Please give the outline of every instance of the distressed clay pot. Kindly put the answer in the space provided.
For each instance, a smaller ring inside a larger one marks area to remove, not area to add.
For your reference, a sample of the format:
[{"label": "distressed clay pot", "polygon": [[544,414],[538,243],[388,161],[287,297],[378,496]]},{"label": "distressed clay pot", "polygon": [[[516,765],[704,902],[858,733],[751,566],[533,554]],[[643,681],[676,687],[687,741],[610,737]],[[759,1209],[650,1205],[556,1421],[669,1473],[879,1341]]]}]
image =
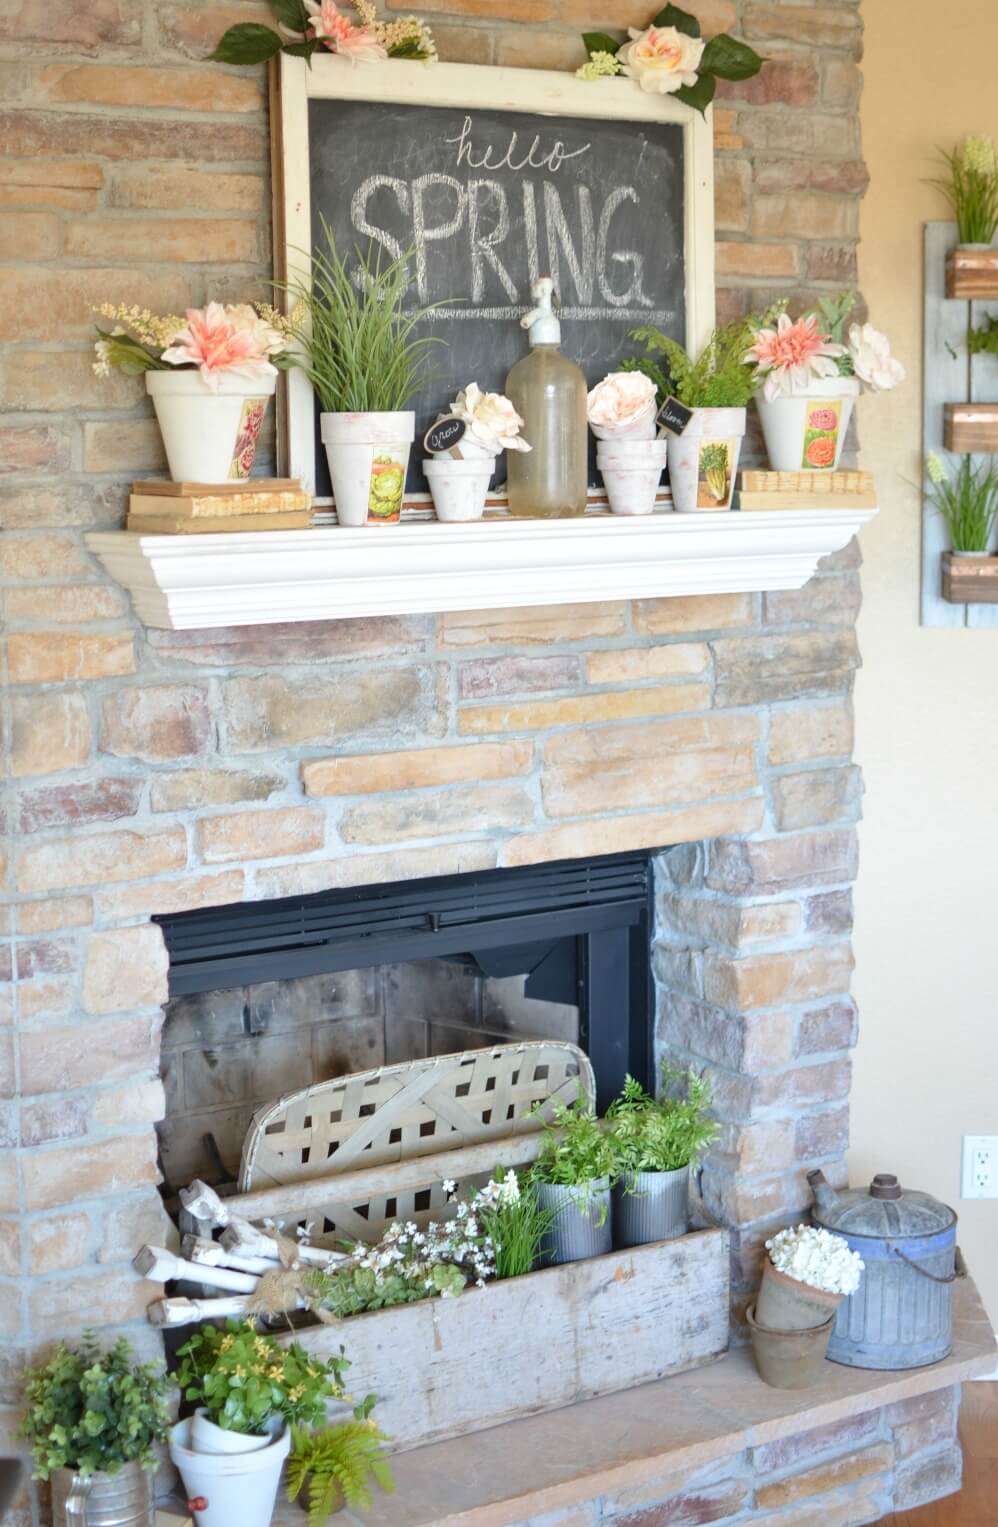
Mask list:
[{"label": "distressed clay pot", "polygon": [[545,1251],[540,1263],[546,1266],[586,1259],[608,1253],[612,1250],[612,1225],[609,1180],[602,1177],[585,1186],[571,1187],[538,1182],[536,1186],[538,1201],[542,1209],[555,1212],[555,1218],[545,1240]]},{"label": "distressed clay pot", "polygon": [[114,1475],[98,1472],[86,1478],[67,1468],[55,1469],[51,1475],[53,1527],[119,1527],[154,1527],[153,1475],[135,1462],[130,1462]]},{"label": "distressed clay pot", "polygon": [[747,412],[745,408],[697,408],[681,436],[668,435],[668,465],[674,508],[681,513],[729,511],[731,507],[742,441],[747,427]]},{"label": "distressed clay pot", "polygon": [[441,457],[425,460],[424,469],[430,488],[438,520],[445,522],[465,522],[481,519],[484,513],[495,459],[457,459]]},{"label": "distressed clay pot", "polygon": [[828,1346],[835,1320],[834,1314],[816,1327],[787,1331],[772,1331],[758,1324],[755,1307],[745,1311],[757,1370],[766,1384],[781,1389],[801,1389],[809,1387],[820,1379],[824,1366]]},{"label": "distressed clay pot", "polygon": [[146,389],[154,405],[172,480],[212,484],[248,478],[269,402],[276,388],[276,373],[250,382],[244,377],[219,378],[216,388],[210,388],[197,370],[147,371]]},{"label": "distressed clay pot", "polygon": [[614,1245],[619,1249],[666,1240],[685,1235],[688,1229],[689,1165],[669,1172],[642,1172],[633,1174],[616,1185],[613,1190]]},{"label": "distressed clay pot", "polygon": [[253,1451],[233,1452],[198,1452],[192,1446],[192,1421],[188,1418],[178,1423],[170,1433],[169,1456],[180,1473],[197,1527],[270,1527],[282,1468],[291,1446],[291,1430],[287,1426],[275,1440],[253,1438],[257,1446]]},{"label": "distressed clay pot", "polygon": [[830,1317],[835,1316],[845,1296],[816,1288],[778,1271],[767,1257],[763,1264],[763,1276],[756,1306],[757,1320],[769,1330],[788,1331],[812,1328]]},{"label": "distressed clay pot", "polygon": [[606,489],[611,511],[619,515],[648,515],[654,511],[658,491],[668,454],[668,443],[662,439],[616,439],[601,441],[597,447],[597,462]]},{"label": "distressed clay pot", "polygon": [[859,379],[846,377],[811,378],[806,387],[768,401],[761,393],[755,399],[765,440],[770,466],[777,471],[832,471],[838,467],[854,405],[861,389]]},{"label": "distressed clay pot", "polygon": [[326,452],[338,521],[341,526],[357,527],[369,524],[399,523],[410,450],[415,435],[415,415],[411,410],[386,413],[320,413],[320,433]]}]

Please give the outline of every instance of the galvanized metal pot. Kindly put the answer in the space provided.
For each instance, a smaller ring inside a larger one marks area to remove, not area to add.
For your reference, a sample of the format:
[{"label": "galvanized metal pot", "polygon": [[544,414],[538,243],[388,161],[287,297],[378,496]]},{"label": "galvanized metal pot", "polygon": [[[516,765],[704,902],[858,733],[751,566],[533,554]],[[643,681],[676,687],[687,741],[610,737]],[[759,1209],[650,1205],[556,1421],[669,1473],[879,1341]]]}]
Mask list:
[{"label": "galvanized metal pot", "polygon": [[878,1173],[869,1187],[836,1194],[819,1170],[807,1175],[816,1199],[813,1222],[843,1237],[862,1257],[866,1267],[858,1291],[841,1305],[827,1354],[833,1362],[865,1369],[900,1370],[930,1365],[943,1359],[952,1351],[952,1285],[956,1277],[956,1212],[927,1194],[903,1190],[896,1176]]},{"label": "galvanized metal pot", "polygon": [[538,1182],[536,1186],[539,1204],[543,1209],[555,1212],[555,1217],[546,1237],[542,1265],[554,1265],[591,1258],[611,1252],[613,1243],[609,1179],[601,1177],[586,1185],[571,1187]]},{"label": "galvanized metal pot", "polygon": [[53,1527],[156,1527],[151,1474],[136,1462],[129,1462],[115,1475],[98,1472],[86,1478],[66,1467],[52,1471],[52,1497]]},{"label": "galvanized metal pot", "polygon": [[685,1235],[688,1229],[689,1165],[672,1171],[632,1173],[615,1186],[613,1192],[614,1243],[619,1249],[671,1239]]}]

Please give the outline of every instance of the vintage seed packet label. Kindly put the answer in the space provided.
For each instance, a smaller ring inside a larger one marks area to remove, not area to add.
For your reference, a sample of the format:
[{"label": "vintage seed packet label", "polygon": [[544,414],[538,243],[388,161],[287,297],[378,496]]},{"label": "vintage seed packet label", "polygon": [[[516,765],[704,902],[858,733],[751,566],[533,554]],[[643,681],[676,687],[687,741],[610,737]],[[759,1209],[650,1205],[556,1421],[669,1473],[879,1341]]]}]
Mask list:
[{"label": "vintage seed packet label", "polygon": [[698,464],[697,507],[713,509],[730,508],[733,494],[734,478],[733,464],[737,442],[730,439],[703,439],[700,444]]},{"label": "vintage seed packet label", "polygon": [[836,457],[841,420],[842,400],[828,400],[808,406],[802,454],[802,468],[806,470],[828,470],[834,467]]}]

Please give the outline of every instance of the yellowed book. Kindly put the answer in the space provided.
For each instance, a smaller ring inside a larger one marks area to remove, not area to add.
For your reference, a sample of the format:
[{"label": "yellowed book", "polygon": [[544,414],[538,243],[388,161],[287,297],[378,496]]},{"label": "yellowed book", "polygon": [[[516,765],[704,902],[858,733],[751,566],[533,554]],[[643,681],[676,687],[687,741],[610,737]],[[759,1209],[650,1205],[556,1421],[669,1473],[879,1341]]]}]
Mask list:
[{"label": "yellowed book", "polygon": [[228,495],[223,492],[182,497],[169,497],[152,494],[131,493],[129,501],[129,513],[135,517],[169,515],[190,518],[217,518],[258,514],[286,513],[307,510],[312,502],[307,491],[294,491]]},{"label": "yellowed book", "polygon": [[129,531],[145,534],[179,534],[183,535],[294,530],[309,528],[312,524],[311,513],[303,512],[204,518],[190,518],[163,513],[159,515],[128,516],[127,527]]},{"label": "yellowed book", "polygon": [[744,470],[741,475],[742,494],[764,492],[801,497],[815,495],[822,497],[846,495],[875,494],[874,475],[864,471],[843,470],[831,472],[799,471]]},{"label": "yellowed book", "polygon": [[272,479],[258,478],[234,478],[222,483],[204,483],[155,479],[138,480],[132,483],[132,492],[138,494],[150,494],[171,498],[195,497],[206,494],[213,495],[235,495],[260,492],[293,492],[302,491],[301,479],[283,478]]},{"label": "yellowed book", "polygon": [[877,508],[878,502],[874,492],[860,493],[854,492],[837,494],[754,492],[748,492],[743,489],[740,494],[739,505],[742,511],[783,510],[801,510],[838,509],[846,511],[864,508]]}]

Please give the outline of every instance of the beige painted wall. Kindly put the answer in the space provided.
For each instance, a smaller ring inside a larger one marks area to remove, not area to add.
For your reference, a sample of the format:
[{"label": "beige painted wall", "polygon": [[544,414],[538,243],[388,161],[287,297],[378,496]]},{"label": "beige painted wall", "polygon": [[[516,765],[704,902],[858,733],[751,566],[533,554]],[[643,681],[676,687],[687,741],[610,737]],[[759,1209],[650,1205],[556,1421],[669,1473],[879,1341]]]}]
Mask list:
[{"label": "beige painted wall", "polygon": [[921,357],[921,234],[923,221],[947,216],[938,194],[925,183],[937,145],[950,146],[967,132],[998,132],[994,61],[998,53],[998,6],[977,0],[951,0],[945,11],[943,42],[935,0],[905,0],[903,27],[893,0],[864,0],[866,39],[863,137],[873,184],[863,208],[859,276],[874,322],[888,333],[909,369],[909,382],[895,393],[862,403],[863,462],[879,479],[881,514],[864,535],[864,608],[859,631],[865,666],[857,687],[857,752],[867,784],[857,897],[856,982],[862,1025],[853,1098],[852,1182],[864,1182],[874,1170],[898,1171],[907,1185],[934,1193],[959,1211],[961,1245],[998,1327],[998,1202],[960,1202],[961,1135],[998,1133],[998,633],[919,627],[919,500],[910,483],[919,477]]}]

